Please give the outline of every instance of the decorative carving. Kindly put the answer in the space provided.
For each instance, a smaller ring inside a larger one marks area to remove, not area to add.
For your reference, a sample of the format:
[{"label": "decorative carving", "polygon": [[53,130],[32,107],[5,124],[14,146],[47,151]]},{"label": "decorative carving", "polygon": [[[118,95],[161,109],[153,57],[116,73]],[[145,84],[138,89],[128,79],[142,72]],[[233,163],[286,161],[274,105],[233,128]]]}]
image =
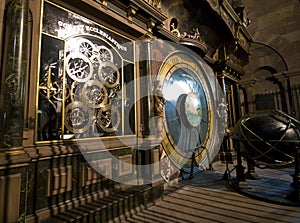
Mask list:
[{"label": "decorative carving", "polygon": [[172,18],[170,24],[170,29],[171,33],[175,34],[178,38],[179,37],[181,36],[179,29],[178,31],[178,22],[176,18]]},{"label": "decorative carving", "polygon": [[137,8],[132,5],[130,5],[127,11],[127,16],[128,20],[132,22],[134,16],[135,16],[137,9]]},{"label": "decorative carving", "polygon": [[199,29],[196,27],[192,29],[194,30],[188,33],[186,32],[185,31],[181,37],[183,38],[187,38],[192,39],[197,41],[202,42],[201,35],[200,37]]},{"label": "decorative carving", "polygon": [[55,195],[69,191],[73,190],[72,189],[72,166],[70,165],[68,166],[64,166],[57,168],[48,169],[47,172],[48,177],[47,178],[47,196]]},{"label": "decorative carving", "polygon": [[149,32],[151,33],[153,28],[154,28],[156,24],[154,20],[153,19],[149,19],[147,23],[147,27]]},{"label": "decorative carving", "polygon": [[149,4],[156,8],[160,9],[161,7],[161,0],[146,0]]},{"label": "decorative carving", "polygon": [[133,166],[132,163],[132,155],[125,155],[123,156],[119,156],[118,159],[119,160],[118,173],[119,176],[130,174],[132,174],[133,169],[132,166]]},{"label": "decorative carving", "polygon": [[225,127],[220,129],[224,129],[226,131],[227,124],[228,110],[228,105],[229,104],[225,103],[225,99],[223,98],[222,97],[221,101],[218,106],[218,110],[217,112],[219,116],[220,120],[224,120],[220,122],[220,123],[225,126],[222,127]]},{"label": "decorative carving", "polygon": [[87,163],[82,163],[82,186],[86,186],[100,182],[105,178],[102,176],[94,169]]},{"label": "decorative carving", "polygon": [[154,93],[153,92],[154,98],[154,115],[156,119],[157,137],[163,137],[162,135],[164,127],[163,128],[164,116],[165,100],[165,99],[162,92],[162,85],[158,79],[155,84]]},{"label": "decorative carving", "polygon": [[204,43],[201,37],[198,27],[195,27],[191,30],[193,31],[186,32],[186,31],[181,34],[178,28],[178,22],[176,18],[172,18],[170,22],[170,32],[175,35],[179,38],[181,43],[184,44],[192,45],[201,49],[204,53],[205,54],[207,50],[207,48]]}]

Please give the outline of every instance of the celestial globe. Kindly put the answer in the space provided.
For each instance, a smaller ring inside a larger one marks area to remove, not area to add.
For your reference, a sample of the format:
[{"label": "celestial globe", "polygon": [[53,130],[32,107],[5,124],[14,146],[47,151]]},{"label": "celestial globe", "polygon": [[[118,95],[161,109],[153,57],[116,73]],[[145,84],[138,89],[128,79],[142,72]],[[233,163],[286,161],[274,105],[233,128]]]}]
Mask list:
[{"label": "celestial globe", "polygon": [[272,110],[270,111],[262,111],[246,115],[246,116],[239,120],[234,129],[233,133],[233,137],[239,147],[241,153],[245,158],[249,158],[254,160],[261,164],[268,166],[272,166],[279,167],[294,163],[295,148],[300,142],[300,122],[295,118],[279,110]]}]

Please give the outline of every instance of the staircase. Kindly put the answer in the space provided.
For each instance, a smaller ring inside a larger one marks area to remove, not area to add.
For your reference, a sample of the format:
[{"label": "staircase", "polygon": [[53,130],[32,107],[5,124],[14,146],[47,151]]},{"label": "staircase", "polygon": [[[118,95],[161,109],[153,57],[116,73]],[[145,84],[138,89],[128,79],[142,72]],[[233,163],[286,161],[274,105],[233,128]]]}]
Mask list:
[{"label": "staircase", "polygon": [[78,223],[122,222],[127,218],[133,216],[137,212],[143,209],[148,205],[152,203],[163,194],[163,184],[159,184],[155,186],[148,186],[146,185],[130,187],[130,188],[109,193],[100,198],[94,198],[91,202],[85,203],[69,209],[57,214],[55,214],[48,218],[39,222],[44,223],[63,223],[67,222]]}]

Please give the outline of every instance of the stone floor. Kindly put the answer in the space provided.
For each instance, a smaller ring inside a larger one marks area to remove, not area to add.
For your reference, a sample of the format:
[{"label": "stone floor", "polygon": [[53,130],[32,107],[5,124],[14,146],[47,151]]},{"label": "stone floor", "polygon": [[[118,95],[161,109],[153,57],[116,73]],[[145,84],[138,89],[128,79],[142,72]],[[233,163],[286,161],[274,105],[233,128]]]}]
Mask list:
[{"label": "stone floor", "polygon": [[222,163],[215,163],[212,170],[208,170],[195,174],[194,179],[187,179],[177,183],[172,183],[168,185],[165,195],[153,204],[133,215],[124,222],[130,223],[155,222],[173,222],[180,222],[184,223],[191,222],[199,223],[212,222],[224,222],[229,223],[256,222],[277,223],[300,222],[300,204],[286,199],[286,195],[290,190],[290,184],[292,180],[291,174],[293,173],[293,169],[257,169],[256,171],[261,178],[258,180],[246,180],[246,183],[252,188],[239,190],[235,190],[231,183],[235,181],[235,171],[233,165],[229,166],[228,170],[232,170],[229,181],[222,180],[227,167]]}]

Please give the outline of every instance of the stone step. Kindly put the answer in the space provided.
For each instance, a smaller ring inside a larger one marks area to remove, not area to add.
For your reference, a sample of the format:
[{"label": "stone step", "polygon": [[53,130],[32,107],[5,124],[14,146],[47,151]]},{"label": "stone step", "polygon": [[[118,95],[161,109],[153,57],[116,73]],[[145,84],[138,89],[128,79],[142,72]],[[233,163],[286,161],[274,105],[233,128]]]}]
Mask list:
[{"label": "stone step", "polygon": [[[123,190],[112,193],[109,195],[93,201],[65,211],[61,213],[52,216],[40,222],[43,223],[83,223],[106,222],[121,222],[143,209],[149,204],[159,197],[159,190],[162,190],[163,185],[158,185],[155,187],[145,186],[136,186]],[[152,192],[156,190],[156,194]]]}]

